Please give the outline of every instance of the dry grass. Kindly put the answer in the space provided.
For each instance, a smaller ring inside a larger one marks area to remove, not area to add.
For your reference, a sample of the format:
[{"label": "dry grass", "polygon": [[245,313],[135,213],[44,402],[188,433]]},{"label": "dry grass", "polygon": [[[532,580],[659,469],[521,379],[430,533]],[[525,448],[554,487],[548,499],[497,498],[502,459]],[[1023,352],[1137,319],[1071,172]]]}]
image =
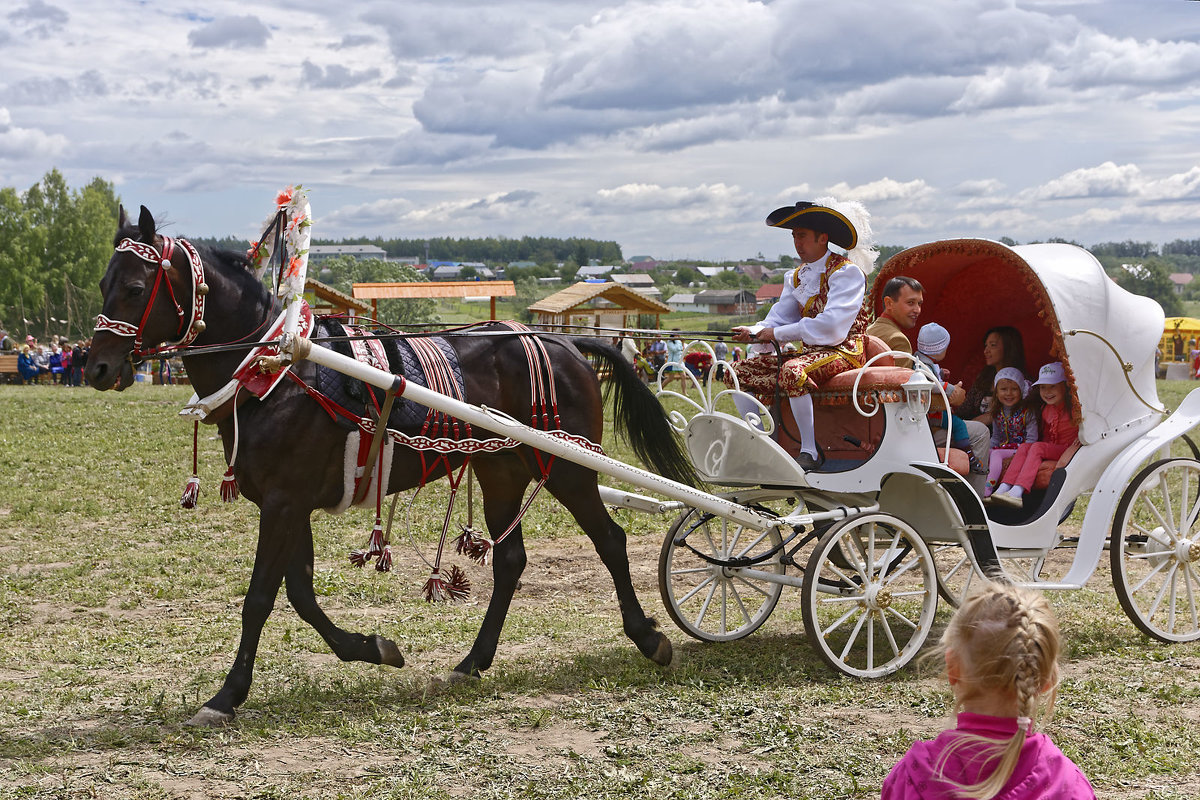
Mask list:
[{"label": "dry grass", "polygon": [[[470,566],[475,589],[466,604],[429,606],[418,595],[426,571],[412,548],[401,549],[393,575],[349,569],[345,551],[361,545],[371,521],[361,513],[316,517],[317,587],[328,613],[347,627],[394,637],[410,663],[402,670],[340,663],[281,600],[264,633],[252,694],[233,727],[208,732],[181,725],[217,689],[233,656],[254,546],[255,508],[244,502],[223,506],[214,493],[222,471],[216,441],[202,440],[203,505],[190,513],[176,504],[190,452],[190,431],[173,417],[187,390],[140,385],[121,395],[69,389],[0,387],[5,424],[0,437],[0,616],[6,636],[0,658],[0,798],[305,798],[609,797],[866,798],[877,796],[882,778],[915,737],[929,737],[946,724],[947,695],[936,673],[910,668],[887,680],[866,683],[830,674],[806,644],[793,591],[759,633],[720,647],[696,643],[670,628],[678,660],[665,671],[643,659],[622,635],[610,582],[587,541],[553,501],[540,501],[525,528],[531,559],[492,668],[482,682],[438,690],[432,682],[465,654],[480,623],[491,583],[487,572]],[[1200,645],[1166,646],[1146,640],[1123,618],[1103,567],[1086,590],[1052,595],[1067,641],[1064,683],[1050,733],[1092,778],[1102,798],[1192,798],[1200,795]],[[624,513],[636,586],[647,609],[669,626],[657,596],[656,560],[669,520]],[[444,493],[426,491],[413,546],[426,553]]]}]

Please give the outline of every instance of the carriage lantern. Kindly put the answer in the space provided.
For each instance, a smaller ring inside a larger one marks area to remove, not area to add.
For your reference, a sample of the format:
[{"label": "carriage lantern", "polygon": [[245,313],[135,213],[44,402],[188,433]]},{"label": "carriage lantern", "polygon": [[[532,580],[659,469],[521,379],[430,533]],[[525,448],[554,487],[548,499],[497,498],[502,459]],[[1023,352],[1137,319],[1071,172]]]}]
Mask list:
[{"label": "carriage lantern", "polygon": [[919,422],[924,420],[931,406],[932,392],[935,385],[921,369],[915,370],[903,386],[905,399],[910,416],[906,419],[911,422]]}]

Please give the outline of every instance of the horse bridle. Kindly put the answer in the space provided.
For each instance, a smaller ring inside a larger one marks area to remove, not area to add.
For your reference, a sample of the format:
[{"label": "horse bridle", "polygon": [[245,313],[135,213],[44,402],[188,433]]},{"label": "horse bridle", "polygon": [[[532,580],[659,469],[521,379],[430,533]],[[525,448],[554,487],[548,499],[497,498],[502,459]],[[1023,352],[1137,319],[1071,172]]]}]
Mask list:
[{"label": "horse bridle", "polygon": [[[206,284],[203,263],[195,247],[185,239],[179,239],[178,244],[184,251],[188,259],[193,286],[190,318],[185,323],[183,310],[177,300],[168,273],[172,266],[176,240],[163,235],[161,253],[151,245],[125,238],[116,245],[115,253],[130,252],[147,262],[157,266],[155,281],[147,304],[139,324],[111,319],[102,314],[97,316],[95,332],[107,331],[118,336],[135,338],[129,358],[139,361],[146,357],[185,347],[194,341],[207,327],[204,319],[205,299],[210,287]],[[160,287],[164,282],[179,319],[176,341],[166,342],[159,346],[143,350],[142,343],[143,333]]]}]

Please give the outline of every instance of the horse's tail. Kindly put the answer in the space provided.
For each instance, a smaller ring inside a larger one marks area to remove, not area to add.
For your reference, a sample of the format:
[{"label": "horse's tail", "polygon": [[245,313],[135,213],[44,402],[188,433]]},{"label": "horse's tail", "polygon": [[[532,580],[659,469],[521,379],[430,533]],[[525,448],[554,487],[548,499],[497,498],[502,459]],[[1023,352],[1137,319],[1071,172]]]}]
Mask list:
[{"label": "horse's tail", "polygon": [[674,429],[670,426],[662,405],[637,374],[633,366],[617,349],[593,339],[576,338],[571,341],[577,349],[589,357],[594,367],[607,371],[608,379],[605,383],[606,400],[611,395],[618,433],[627,441],[640,461],[664,477],[694,487],[699,481],[692,463]]}]

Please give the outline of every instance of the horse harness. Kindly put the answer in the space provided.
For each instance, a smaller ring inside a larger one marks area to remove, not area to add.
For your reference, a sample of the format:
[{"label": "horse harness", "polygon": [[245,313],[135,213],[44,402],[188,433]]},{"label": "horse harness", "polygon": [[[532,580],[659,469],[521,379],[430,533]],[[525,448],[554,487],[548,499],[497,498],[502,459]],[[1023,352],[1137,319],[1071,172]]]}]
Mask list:
[{"label": "horse harness", "polygon": [[[185,239],[179,239],[178,244],[187,257],[193,290],[190,315],[185,322],[183,309],[177,299],[168,272],[172,268],[176,242],[172,237],[162,236],[161,252],[151,245],[125,238],[116,245],[115,252],[131,252],[143,260],[158,267],[148,303],[138,324],[108,318],[103,313],[97,316],[95,332],[107,331],[117,336],[134,338],[134,346],[130,353],[130,359],[140,361],[146,357],[180,349],[192,343],[207,327],[204,319],[205,299],[210,287],[206,284],[203,263],[195,247]],[[162,346],[143,349],[143,335],[150,314],[153,308],[160,288],[164,283],[179,320],[175,341],[162,343]]]}]

